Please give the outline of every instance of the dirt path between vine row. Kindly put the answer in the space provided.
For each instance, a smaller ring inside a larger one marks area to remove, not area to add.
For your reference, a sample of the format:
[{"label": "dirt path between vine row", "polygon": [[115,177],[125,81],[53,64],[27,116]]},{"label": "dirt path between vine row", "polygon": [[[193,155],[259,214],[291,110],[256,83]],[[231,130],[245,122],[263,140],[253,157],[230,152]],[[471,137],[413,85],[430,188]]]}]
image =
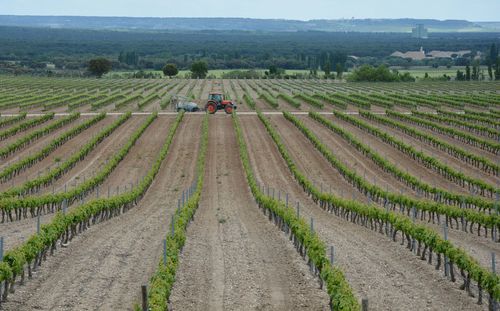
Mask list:
[{"label": "dirt path between vine row", "polygon": [[[332,192],[345,198],[356,199],[366,203],[368,200],[364,194],[347,182],[338,171],[333,168],[326,173],[324,167],[331,167],[331,165],[323,156],[293,124],[287,120],[281,115],[274,115],[269,117],[279,134],[282,140],[299,169],[319,188],[326,192]],[[310,151],[306,154],[306,150]]]},{"label": "dirt path between vine row", "polygon": [[[345,163],[356,164],[359,175],[365,174],[364,167],[366,167],[366,178],[369,183],[378,185],[382,188],[395,193],[401,193],[401,189],[404,189],[403,193],[417,199],[416,193],[409,188],[405,187],[389,174],[382,170],[369,159],[358,152],[340,137],[319,123],[306,116],[299,116],[303,123],[340,159]],[[491,252],[494,252],[500,256],[500,243],[493,242],[490,238],[480,237],[476,234],[467,233],[456,229],[449,228],[448,233],[449,240],[455,245],[465,250],[481,264],[485,268],[489,267],[491,260]],[[437,224],[428,223],[426,220],[422,221],[416,219],[417,222],[433,228],[438,234],[443,235],[443,229]]]},{"label": "dirt path between vine row", "polygon": [[[57,166],[56,158],[60,162],[66,161],[73,153],[78,152],[79,149],[106,127],[110,125],[116,118],[114,117],[107,117],[83,131],[60,146],[53,151],[42,160],[32,166],[21,172],[16,176],[7,182],[0,184],[0,190],[3,191],[8,188],[12,187],[12,185],[23,185],[27,180],[31,180],[38,177],[40,174],[44,174],[51,169]],[[75,122],[72,128],[77,126],[84,122]],[[71,129],[70,127],[64,131]],[[52,138],[55,139],[58,135]]]},{"label": "dirt path between vine row", "polygon": [[[195,169],[199,146],[202,116],[187,116],[178,129],[169,153],[163,163],[159,173],[152,185],[138,205],[122,215],[96,225],[74,239],[67,249],[59,250],[43,264],[41,270],[23,286],[17,287],[16,293],[9,296],[9,301],[3,305],[6,310],[131,310],[134,303],[139,302],[141,285],[146,284],[154,272],[161,257],[163,246],[162,241],[169,229],[170,217],[177,206],[177,200],[183,189],[188,187],[194,179]],[[163,137],[167,136],[168,128],[160,128]]]},{"label": "dirt path between vine row", "polygon": [[[274,188],[276,193],[280,190],[281,200],[285,200],[285,193],[289,193],[289,201],[295,208],[295,201],[300,201],[300,215],[309,221],[312,216],[314,220],[314,228],[326,245],[335,247],[335,262],[344,272],[358,299],[369,298],[369,310],[487,310],[487,304],[477,305],[475,299],[468,297],[466,293],[458,288],[460,281],[455,284],[448,281],[442,276],[443,271],[436,271],[433,266],[415,256],[404,247],[384,236],[369,229],[335,216],[324,211],[309,198],[294,179],[274,143],[259,120],[253,116],[240,116],[244,134],[249,150],[251,163],[257,179],[264,185]],[[327,174],[331,174],[331,168],[315,161],[310,161],[312,166],[319,167]],[[304,159],[314,159],[315,150],[308,148],[301,151],[304,155]]]},{"label": "dirt path between vine row", "polygon": [[[111,196],[117,194],[112,191],[119,187],[120,193],[136,185],[141,178],[145,176],[156,158],[166,138],[165,132],[170,128],[176,117],[174,116],[158,116],[137,141],[126,156],[100,186],[100,195],[106,195],[109,187]],[[97,195],[95,190],[94,193],[88,195],[91,197]]]},{"label": "dirt path between vine row", "polygon": [[485,157],[494,162],[498,161],[498,156],[492,153],[461,141],[445,134],[442,134],[417,124],[413,124],[404,120],[400,120],[394,117],[389,117],[392,119],[405,125],[412,127],[429,135],[431,135],[453,145],[457,145],[464,149],[477,155]]},{"label": "dirt path between vine row", "polygon": [[147,116],[132,116],[117,128],[108,136],[103,140],[81,161],[80,161],[60,178],[47,187],[41,189],[41,192],[48,193],[53,191],[58,192],[64,191],[65,185],[68,190],[81,182],[85,179],[91,178],[98,171],[104,166],[105,162],[111,158],[119,151],[132,135],[141,125],[146,120]]},{"label": "dirt path between vine row", "polygon": [[[443,151],[417,139],[407,134],[402,131],[383,124],[360,117],[360,119],[374,127],[376,127],[398,139],[403,141],[407,144],[412,145],[417,150],[421,150],[427,154],[440,160],[441,162],[446,164],[458,171],[461,171],[468,176],[480,179],[492,185],[496,185],[500,183],[500,177],[496,177],[460,160],[444,151]],[[463,149],[462,144],[454,144],[459,148]]]},{"label": "dirt path between vine row", "polygon": [[[15,134],[4,139],[0,140],[0,148],[2,148],[14,142],[20,138],[26,135],[55,123],[61,118],[59,117],[54,117],[51,119],[45,120],[45,121],[35,126],[27,128],[18,132]],[[21,122],[26,122],[40,117],[36,116],[38,117],[27,117]]]},{"label": "dirt path between vine row", "polygon": [[24,158],[29,155],[41,149],[52,140],[59,136],[64,132],[74,127],[83,122],[87,118],[81,117],[76,120],[67,124],[60,128],[52,132],[47,135],[43,136],[18,150],[17,152],[5,158],[0,160],[0,170],[2,170],[6,167],[19,160]]},{"label": "dirt path between vine row", "polygon": [[180,259],[180,264],[171,298],[172,310],[328,310],[328,298],[308,271],[307,266],[284,235],[276,228],[258,208],[250,192],[243,170],[231,117],[220,115],[211,118],[205,182],[200,205],[194,220],[188,228],[186,244]]},{"label": "dirt path between vine row", "polygon": [[[55,182],[54,191],[64,191],[64,181],[68,181],[68,190],[76,184],[69,181],[76,181],[76,177],[83,181],[82,175],[88,178],[95,174],[91,170],[96,169],[105,163],[104,162],[118,151],[145,119],[144,117],[140,117],[134,116],[119,127],[98,146],[82,161],[60,179]],[[0,233],[4,238],[4,248],[8,250],[18,245],[27,239],[37,231],[37,218],[29,218],[12,222],[0,223]],[[53,212],[40,216],[40,224],[49,223],[54,216]],[[120,166],[134,150],[135,145],[123,160],[114,170],[122,168],[127,172],[127,167]],[[141,141],[149,141],[144,132],[136,144]],[[48,187],[44,189],[46,193],[52,192],[52,188]],[[107,192],[101,191],[102,196],[107,195]],[[79,201],[72,206],[76,206],[81,203]],[[90,194],[86,197],[95,196],[95,194]],[[125,191],[122,188],[120,192]],[[117,193],[111,193],[112,196]]]},{"label": "dirt path between vine row", "polygon": [[470,195],[467,189],[462,187],[459,185],[448,180],[437,172],[431,169],[426,168],[425,166],[388,144],[384,142],[377,137],[353,125],[334,116],[326,116],[333,122],[348,131],[359,140],[360,140],[367,145],[373,150],[378,153],[400,169],[405,171],[431,186],[433,186],[448,190],[453,193]]}]

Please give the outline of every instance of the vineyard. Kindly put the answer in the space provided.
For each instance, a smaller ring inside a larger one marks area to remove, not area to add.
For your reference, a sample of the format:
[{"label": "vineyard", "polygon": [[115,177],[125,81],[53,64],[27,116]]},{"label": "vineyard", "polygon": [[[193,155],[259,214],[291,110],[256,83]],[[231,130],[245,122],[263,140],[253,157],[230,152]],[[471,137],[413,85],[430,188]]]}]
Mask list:
[{"label": "vineyard", "polygon": [[[495,82],[346,83],[318,80],[71,79],[4,76],[0,78],[0,303],[2,310],[254,310],[499,310],[500,280],[495,267],[500,253],[500,84]],[[180,94],[203,107],[211,91],[220,92],[238,104],[237,112],[227,116],[222,110],[216,114],[177,112],[170,100]]]}]

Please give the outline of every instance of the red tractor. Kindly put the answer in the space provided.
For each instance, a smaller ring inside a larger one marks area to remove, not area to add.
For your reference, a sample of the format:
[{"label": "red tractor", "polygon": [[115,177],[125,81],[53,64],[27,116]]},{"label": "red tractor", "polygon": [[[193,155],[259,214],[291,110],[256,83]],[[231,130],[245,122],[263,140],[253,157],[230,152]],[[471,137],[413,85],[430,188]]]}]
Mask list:
[{"label": "red tractor", "polygon": [[213,114],[217,112],[217,110],[222,110],[222,109],[228,114],[232,114],[233,110],[237,108],[235,103],[234,103],[230,100],[226,100],[224,94],[222,93],[210,93],[205,108],[210,114]]}]

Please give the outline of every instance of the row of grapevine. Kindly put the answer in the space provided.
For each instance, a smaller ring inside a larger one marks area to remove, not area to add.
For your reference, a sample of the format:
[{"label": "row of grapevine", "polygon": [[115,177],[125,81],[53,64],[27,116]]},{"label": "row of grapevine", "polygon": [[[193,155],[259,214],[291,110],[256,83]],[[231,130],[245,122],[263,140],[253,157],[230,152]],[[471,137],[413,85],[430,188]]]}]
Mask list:
[{"label": "row of grapevine", "polygon": [[[426,167],[435,171],[447,179],[464,187],[468,187],[469,191],[479,192],[482,196],[493,197],[500,189],[481,180],[469,176],[452,168],[435,158],[415,149],[415,148],[401,140],[397,139],[385,132],[368,124],[362,120],[339,112],[334,112],[335,116],[354,125],[367,132],[375,136],[384,142],[392,146],[398,150],[408,155],[413,159],[418,161]],[[426,191],[432,191],[430,188]]]},{"label": "row of grapevine", "polygon": [[[28,278],[32,277],[32,267],[38,267],[49,253],[53,255],[59,241],[63,244],[67,244],[70,240],[80,232],[97,223],[105,221],[126,211],[134,206],[144,196],[160,169],[161,165],[169,150],[170,145],[183,116],[182,112],[171,127],[167,138],[156,160],[145,176],[136,187],[125,193],[109,198],[95,199],[77,207],[67,213],[57,213],[50,223],[41,227],[40,233],[32,236],[20,245],[6,252],[3,260],[0,264],[0,282],[5,282],[4,293],[5,300],[9,292],[13,292],[16,279],[20,276],[24,281],[26,268],[28,272]],[[138,130],[131,138],[129,144],[141,135]]]},{"label": "row of grapevine", "polygon": [[[285,117],[290,121],[301,131],[332,165],[347,181],[361,192],[369,196],[371,200],[394,210],[399,206],[400,210],[409,214],[413,208],[421,212],[421,218],[434,221],[434,215],[440,221],[439,216],[443,214],[446,218],[446,223],[452,225],[451,220],[453,220],[458,224],[459,221],[465,226],[471,227],[476,224],[481,228],[481,226],[492,231],[497,230],[500,225],[500,218],[496,215],[490,215],[477,211],[424,200],[417,200],[401,194],[389,192],[376,185],[371,184],[336,158],[321,142],[316,136],[295,117],[289,113],[285,113]],[[339,131],[337,132],[347,134],[342,136],[350,139],[349,142],[361,150],[373,160],[376,164],[381,166],[386,170],[396,176],[399,180],[407,183],[415,189],[415,184],[419,182],[412,176],[400,171],[386,160],[355,139],[350,133]],[[331,130],[340,130],[334,124],[316,114],[310,115]],[[441,190],[444,196],[453,198],[453,194],[449,194]],[[417,184],[424,189],[431,188],[424,184]],[[477,199],[471,196],[471,200]],[[472,229],[468,230],[472,233]]]},{"label": "row of grapevine", "polygon": [[[55,208],[60,210],[64,201],[70,204],[75,200],[85,195],[100,185],[124,158],[149,125],[157,118],[156,112],[148,118],[132,135],[125,144],[104,166],[96,175],[74,188],[66,192],[21,198],[7,197],[0,200],[0,209],[2,212],[2,221],[6,220],[13,221],[28,217],[27,211],[32,218],[44,211],[54,212]],[[4,196],[11,195],[22,195],[22,191],[26,191],[36,189],[42,185],[50,182],[65,172],[78,161],[84,158],[85,155],[116,128],[120,124],[129,118],[131,114],[125,114],[113,124],[108,127],[95,138],[85,145],[81,150],[74,154],[65,162],[59,167],[53,170],[37,179],[29,181],[23,185],[21,189],[10,189],[7,194],[4,191]],[[14,219],[12,212],[16,213]]]},{"label": "row of grapevine", "polygon": [[12,117],[10,117],[0,120],[0,128],[17,123],[18,122],[25,119],[26,117],[26,113],[21,113],[20,115]]},{"label": "row of grapevine", "polygon": [[0,141],[12,136],[18,133],[46,122],[54,118],[54,113],[49,113],[51,114],[46,114],[42,116],[30,119],[28,119],[17,125],[9,128],[2,131],[0,131]]},{"label": "row of grapevine", "polygon": [[462,142],[466,143],[497,155],[500,153],[500,143],[496,143],[483,139],[478,138],[470,134],[465,133],[452,128],[445,127],[430,121],[427,121],[419,118],[388,110],[386,114],[392,118],[401,120],[411,124],[419,125],[431,130],[451,137],[459,140]]},{"label": "row of grapevine", "polygon": [[[320,207],[348,221],[359,224],[387,236],[396,242],[397,232],[401,233],[403,244],[412,252],[416,250],[419,257],[425,259],[427,255],[431,258],[433,252],[440,258],[445,255],[448,260],[448,267],[451,274],[451,280],[455,282],[455,264],[465,282],[462,289],[470,292],[470,283],[473,279],[478,285],[480,295],[477,302],[482,303],[482,291],[486,289],[495,304],[500,298],[500,278],[478,264],[473,258],[460,248],[454,246],[451,242],[440,237],[437,233],[425,226],[413,223],[411,219],[401,214],[351,200],[340,198],[330,193],[323,193],[309,180],[299,170],[283,144],[279,135],[269,122],[263,115],[259,116],[279,150],[296,180]],[[319,140],[315,144],[317,148],[328,150]],[[290,119],[300,123],[298,119],[289,113],[285,113]],[[436,270],[441,267],[441,260],[437,261]]]},{"label": "row of grapevine", "polygon": [[364,111],[360,111],[360,115],[368,119],[391,127],[400,130],[406,134],[441,150],[445,151],[449,154],[488,173],[498,176],[500,172],[500,168],[497,164],[482,156],[479,156],[464,149],[460,148],[455,145],[446,142],[434,136],[418,130],[412,127],[404,125],[403,123],[384,117],[372,114],[372,113]]},{"label": "row of grapevine", "polygon": [[201,139],[201,143],[197,164],[195,186],[189,198],[184,206],[176,211],[174,217],[174,233],[166,235],[166,262],[161,260],[155,273],[151,278],[148,303],[149,303],[149,310],[156,311],[163,311],[168,309],[168,302],[174,282],[179,262],[179,256],[185,243],[186,237],[186,230],[196,211],[199,205],[205,172],[206,156],[208,144],[208,116],[206,115],[203,122]]},{"label": "row of grapevine", "polygon": [[487,126],[478,125],[467,122],[462,121],[446,116],[437,115],[415,111],[412,111],[412,115],[420,118],[425,119],[439,123],[450,125],[476,134],[497,140],[500,139],[500,131],[491,128]]},{"label": "row of grapevine", "polygon": [[106,117],[105,113],[102,113],[65,132],[60,135],[38,151],[25,157],[19,161],[12,164],[4,168],[0,173],[0,180],[4,182],[12,178],[22,171],[32,166],[46,157],[53,151],[74,137],[98,122]]},{"label": "row of grapevine", "polygon": [[[246,145],[237,116],[233,115],[234,124],[237,135],[239,145],[240,155],[247,180],[252,193],[260,207],[272,214],[275,219],[279,221],[283,230],[285,226],[291,231],[290,235],[298,248],[303,250],[304,257],[307,256],[310,262],[318,272],[320,278],[324,283],[330,298],[330,306],[332,310],[360,310],[360,306],[346,278],[341,270],[338,266],[332,266],[326,256],[326,247],[324,243],[310,227],[304,219],[298,216],[293,209],[288,208],[284,203],[271,197],[265,195],[258,186],[252,170]],[[265,117],[258,111],[259,118],[264,119]]]}]

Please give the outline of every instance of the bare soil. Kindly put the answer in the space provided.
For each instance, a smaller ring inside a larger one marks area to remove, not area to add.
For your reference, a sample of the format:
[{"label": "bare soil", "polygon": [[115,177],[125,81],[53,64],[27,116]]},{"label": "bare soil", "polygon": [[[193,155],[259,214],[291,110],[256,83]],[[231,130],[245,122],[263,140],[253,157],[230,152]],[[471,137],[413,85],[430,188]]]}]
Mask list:
[{"label": "bare soil", "polygon": [[[300,214],[307,219],[313,218],[315,230],[326,244],[335,246],[335,262],[344,272],[359,299],[368,297],[370,309],[381,310],[487,310],[487,305],[477,306],[475,299],[469,297],[454,284],[446,280],[442,275],[442,271],[436,271],[434,267],[419,259],[402,246],[375,232],[337,217],[322,210],[305,194],[300,186],[295,182],[274,143],[256,117],[252,116],[240,116],[245,137],[249,149],[252,166],[258,180],[263,184],[280,190],[282,201],[288,192],[291,205],[300,200]],[[314,159],[313,150],[308,148],[301,150],[304,159]],[[327,174],[332,174],[330,166],[310,160]]]},{"label": "bare soil", "polygon": [[211,118],[210,125],[209,143],[205,181],[201,202],[194,221],[189,227],[187,241],[180,259],[180,265],[171,298],[172,310],[292,310],[328,310],[328,299],[325,292],[321,291],[318,284],[309,273],[307,267],[288,240],[262,213],[255,204],[243,173],[232,121],[229,116],[218,115]]},{"label": "bare soil", "polygon": [[[195,165],[199,148],[199,138],[201,118],[197,116],[188,116],[181,124],[169,152],[155,181],[139,204],[124,214],[94,226],[73,240],[68,248],[60,250],[44,264],[39,272],[23,286],[17,288],[16,294],[9,295],[9,302],[4,304],[4,310],[131,310],[134,304],[139,301],[141,284],[146,284],[154,272],[162,254],[162,241],[169,229],[169,217],[175,210],[180,189],[187,188],[194,179]],[[161,138],[165,138],[169,127],[159,128]]]}]

